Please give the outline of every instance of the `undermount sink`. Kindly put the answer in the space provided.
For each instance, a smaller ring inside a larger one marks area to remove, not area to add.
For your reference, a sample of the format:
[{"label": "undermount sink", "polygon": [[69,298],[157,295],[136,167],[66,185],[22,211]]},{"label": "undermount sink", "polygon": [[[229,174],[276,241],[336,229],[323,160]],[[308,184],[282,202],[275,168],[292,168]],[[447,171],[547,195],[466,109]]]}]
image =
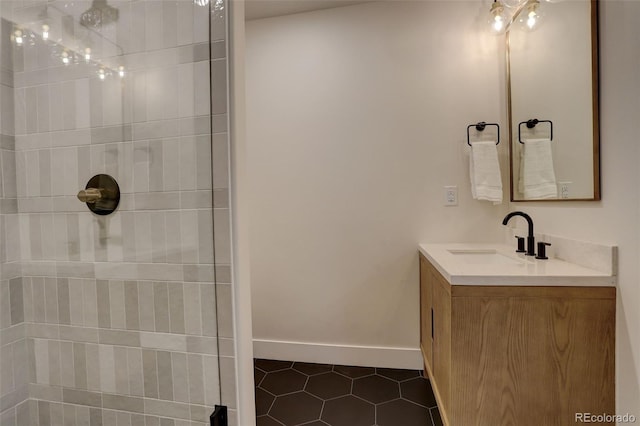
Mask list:
[{"label": "undermount sink", "polygon": [[495,265],[517,265],[522,264],[522,260],[515,259],[498,252],[497,250],[493,249],[449,249],[448,252],[454,255],[457,260],[470,264]]}]

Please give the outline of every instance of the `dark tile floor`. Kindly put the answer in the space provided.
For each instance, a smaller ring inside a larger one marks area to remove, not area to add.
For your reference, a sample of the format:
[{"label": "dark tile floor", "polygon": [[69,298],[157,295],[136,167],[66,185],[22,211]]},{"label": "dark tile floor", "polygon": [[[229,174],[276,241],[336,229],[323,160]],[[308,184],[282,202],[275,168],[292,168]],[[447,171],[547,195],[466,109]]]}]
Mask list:
[{"label": "dark tile floor", "polygon": [[429,380],[423,377],[420,371],[332,365],[258,359],[254,363],[256,391],[257,426],[375,426],[441,426],[442,424]]}]

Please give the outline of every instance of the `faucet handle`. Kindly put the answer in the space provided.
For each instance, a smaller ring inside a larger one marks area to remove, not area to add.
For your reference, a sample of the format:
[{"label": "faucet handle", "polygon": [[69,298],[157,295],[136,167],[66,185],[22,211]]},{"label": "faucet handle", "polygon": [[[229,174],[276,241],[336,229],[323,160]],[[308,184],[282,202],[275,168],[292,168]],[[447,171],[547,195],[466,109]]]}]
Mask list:
[{"label": "faucet handle", "polygon": [[516,236],[514,237],[518,240],[517,243],[517,248],[516,252],[518,253],[522,253],[526,252],[525,247],[525,237]]},{"label": "faucet handle", "polygon": [[77,197],[81,202],[86,203],[95,203],[103,198],[102,190],[99,188],[87,188],[78,192]]},{"label": "faucet handle", "polygon": [[546,255],[546,246],[551,246],[551,244],[550,243],[542,242],[538,242],[537,247],[538,255],[534,258],[543,260],[548,258]]}]

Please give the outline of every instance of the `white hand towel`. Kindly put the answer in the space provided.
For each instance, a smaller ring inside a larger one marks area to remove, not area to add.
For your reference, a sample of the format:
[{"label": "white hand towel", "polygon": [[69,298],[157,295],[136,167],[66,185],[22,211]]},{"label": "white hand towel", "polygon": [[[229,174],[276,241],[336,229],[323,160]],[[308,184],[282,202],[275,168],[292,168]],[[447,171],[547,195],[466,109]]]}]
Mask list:
[{"label": "white hand towel", "polygon": [[471,144],[470,169],[471,187],[473,199],[491,201],[495,204],[501,204],[503,196],[502,182],[497,152],[496,143],[491,141],[486,142],[476,142]]},{"label": "white hand towel", "polygon": [[554,170],[551,143],[550,139],[525,139],[521,157],[519,188],[525,199],[540,199],[557,198],[558,194],[555,174]]}]

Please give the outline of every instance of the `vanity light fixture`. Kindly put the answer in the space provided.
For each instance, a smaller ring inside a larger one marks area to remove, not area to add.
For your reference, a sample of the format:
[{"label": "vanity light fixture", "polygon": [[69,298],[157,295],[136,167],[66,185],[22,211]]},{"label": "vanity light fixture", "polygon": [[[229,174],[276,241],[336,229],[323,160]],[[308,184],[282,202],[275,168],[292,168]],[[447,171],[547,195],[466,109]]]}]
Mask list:
[{"label": "vanity light fixture", "polygon": [[504,3],[499,0],[494,0],[491,7],[489,23],[494,34],[501,34],[507,32],[513,24],[515,22],[521,23],[528,30],[534,30],[539,26],[539,22],[541,18],[540,9],[540,0],[504,0]]}]

